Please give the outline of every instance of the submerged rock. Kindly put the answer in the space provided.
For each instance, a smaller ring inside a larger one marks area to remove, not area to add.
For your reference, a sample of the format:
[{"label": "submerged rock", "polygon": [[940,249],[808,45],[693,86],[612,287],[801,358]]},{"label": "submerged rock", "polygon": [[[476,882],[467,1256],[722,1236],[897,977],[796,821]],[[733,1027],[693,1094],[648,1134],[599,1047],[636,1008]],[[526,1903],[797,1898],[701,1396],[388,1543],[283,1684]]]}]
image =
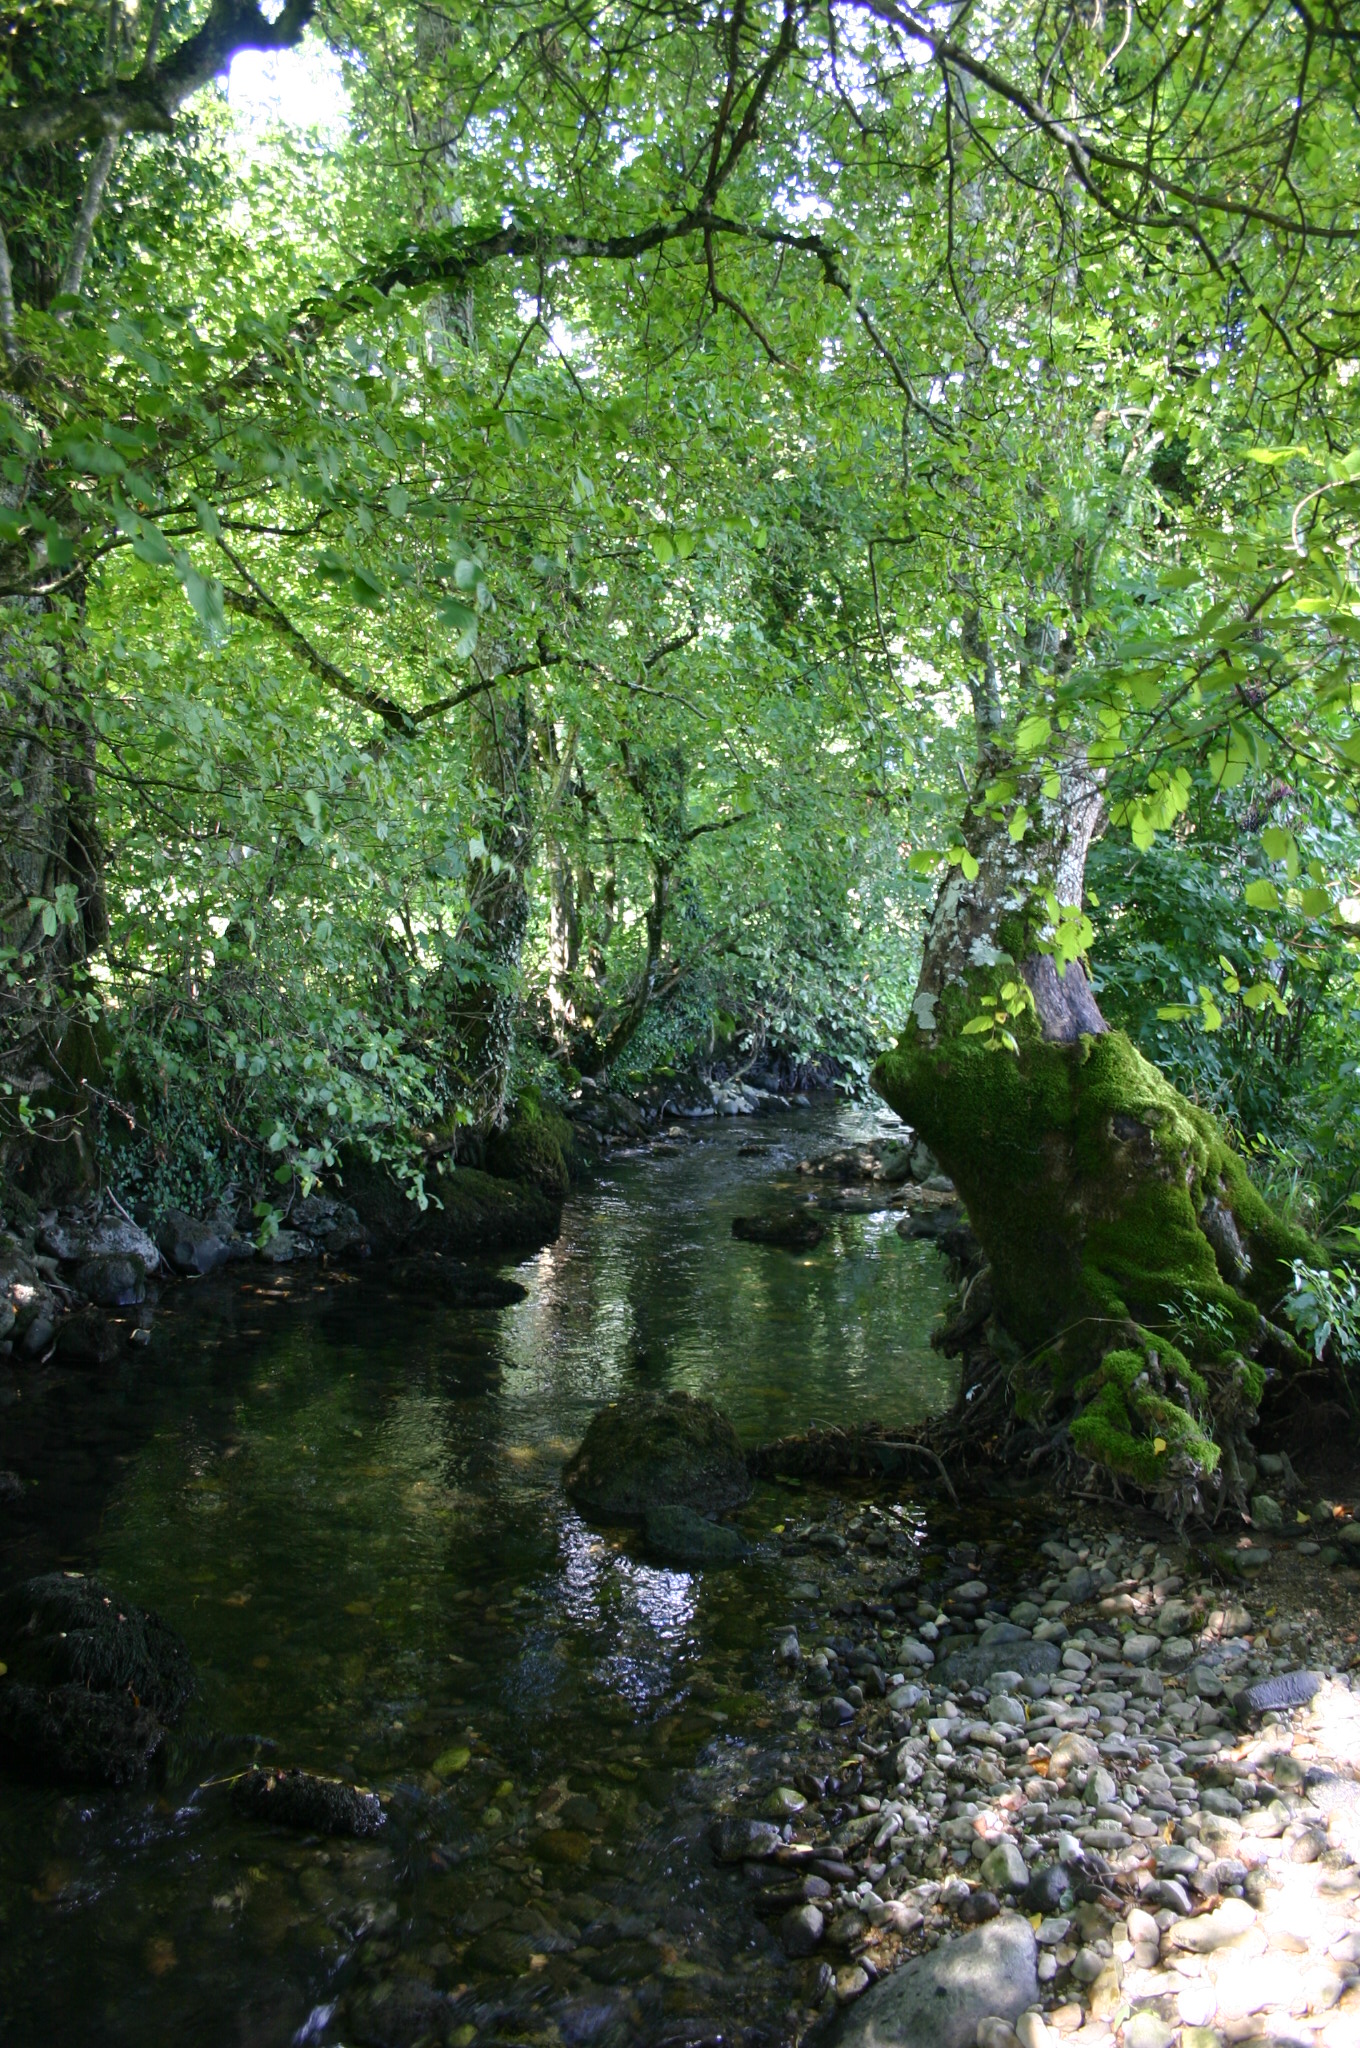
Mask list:
[{"label": "submerged rock", "polygon": [[743,1241],[793,1250],[809,1250],[819,1244],[825,1236],[825,1225],[809,1211],[801,1209],[760,1216],[737,1216],[732,1219],[732,1234]]},{"label": "submerged rock", "polygon": [[245,1816],[301,1830],[332,1835],[371,1836],[385,1825],[386,1817],[377,1793],[301,1770],[253,1768],[235,1781],[231,1789],[232,1808]]},{"label": "submerged rock", "polygon": [[654,1506],[646,1511],[644,1526],[648,1549],[662,1561],[667,1563],[721,1565],[741,1563],[749,1554],[747,1543],[737,1531],[704,1517],[684,1506]]},{"label": "submerged rock", "polygon": [[436,1300],[450,1307],[473,1308],[508,1306],[526,1299],[528,1290],[520,1283],[463,1262],[431,1255],[396,1260],[387,1270],[387,1277],[415,1297]]},{"label": "submerged rock", "polygon": [[59,1783],[119,1787],[143,1784],[160,1774],[167,1731],[160,1720],[129,1693],[94,1692],[82,1684],[65,1684],[46,1689],[6,1677],[0,1680],[0,1757],[17,1773]]},{"label": "submerged rock", "polygon": [[178,1633],[154,1613],[122,1600],[100,1582],[79,1574],[53,1573],[26,1581],[0,1597],[0,1653],[15,1680],[30,1682],[42,1691],[71,1683],[95,1693],[126,1695],[168,1725],[178,1720],[193,1693],[193,1676],[187,1647]]},{"label": "submerged rock", "polygon": [[610,1404],[593,1418],[583,1442],[564,1468],[563,1485],[577,1504],[602,1517],[637,1520],[658,1507],[680,1506],[711,1515],[743,1504],[751,1493],[751,1481],[742,1449],[729,1419],[711,1402],[676,1391],[662,1393],[640,1392]]},{"label": "submerged rock", "polygon": [[873,1987],[839,2021],[829,2038],[837,2048],[973,2048],[980,2020],[993,2016],[1011,2022],[1038,2001],[1037,1950],[1033,1929],[1019,1914],[1004,1913],[964,1936],[943,1942],[933,1951],[915,1958]]},{"label": "submerged rock", "polygon": [[88,1305],[76,1311],[61,1322],[58,1331],[57,1355],[61,1363],[77,1369],[101,1369],[114,1363],[123,1353],[127,1331],[124,1326],[93,1305]]},{"label": "submerged rock", "polygon": [[716,1861],[726,1864],[767,1860],[780,1845],[782,1839],[780,1830],[774,1823],[737,1816],[723,1816],[714,1820],[709,1829],[709,1843]]}]

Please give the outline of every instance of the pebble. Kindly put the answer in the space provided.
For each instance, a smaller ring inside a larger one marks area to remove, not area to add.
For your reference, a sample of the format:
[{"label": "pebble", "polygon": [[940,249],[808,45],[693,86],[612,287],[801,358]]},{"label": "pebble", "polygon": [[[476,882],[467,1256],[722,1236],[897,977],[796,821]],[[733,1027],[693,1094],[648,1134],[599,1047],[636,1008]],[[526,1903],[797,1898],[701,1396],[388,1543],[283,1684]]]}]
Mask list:
[{"label": "pebble", "polygon": [[[800,1660],[775,1652],[813,1733],[805,1764],[785,1756],[786,1777],[753,1789],[751,1835],[721,1837],[729,1861],[761,1861],[785,1908],[776,1924],[785,1954],[820,1971],[822,2011],[850,2007],[911,1954],[940,1955],[1021,1913],[1033,1928],[1037,2001],[1028,2010],[985,2013],[966,2048],[1171,2048],[1227,2048],[1258,2037],[1281,2048],[1360,2048],[1360,1800],[1360,1692],[1343,1672],[1353,1652],[1270,1612],[1265,1622],[1200,1582],[1192,1556],[1098,1533],[1051,1541],[1038,1569],[1014,1586],[986,1552],[962,1544],[951,1559],[957,1583],[894,1580],[881,1600],[866,1555],[875,1520],[865,1510],[817,1596],[831,1612],[817,1623],[800,1613]],[[1252,1502],[1257,1529],[1271,1525],[1263,1500],[1285,1499],[1284,1525],[1295,1527],[1289,1474]],[[818,1538],[839,1533],[835,1515],[824,1515]],[[1326,1534],[1360,1527],[1332,1514]]]}]

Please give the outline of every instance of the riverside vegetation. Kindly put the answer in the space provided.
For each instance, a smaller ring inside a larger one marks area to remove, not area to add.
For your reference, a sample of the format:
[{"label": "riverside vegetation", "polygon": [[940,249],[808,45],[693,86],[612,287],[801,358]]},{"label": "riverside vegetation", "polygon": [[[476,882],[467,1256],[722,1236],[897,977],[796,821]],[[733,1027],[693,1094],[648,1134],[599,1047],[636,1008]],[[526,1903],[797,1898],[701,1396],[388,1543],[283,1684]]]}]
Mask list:
[{"label": "riverside vegetation", "polygon": [[[1275,1533],[1351,1487],[1360,1396],[1360,855],[1356,673],[1360,226],[1353,25],[1337,3],[912,8],[889,0],[560,8],[450,0],[22,0],[6,17],[0,137],[0,1387],[7,1414],[56,1413],[75,1374],[133,1387],[179,1278],[304,1299],[312,1268],[470,1330],[540,1299],[497,1263],[553,1243],[595,1168],[644,1149],[659,1166],[738,1117],[801,1105],[828,1083],[897,1112],[726,1217],[746,1259],[836,1267],[856,1215],[947,1256],[959,1291],[934,1347],[958,1372],[934,1418],[769,1429],[760,1445],[659,1387],[596,1419],[596,1468],[637,1461],[625,1508],[589,1488],[590,1433],[563,1476],[585,1515],[638,1517],[659,1568],[751,1572],[774,1526],[737,1526],[750,1486],[901,1486],[1027,1505],[1035,1489],[1163,1520],[1203,1586],[1274,1566]],[[980,1613],[1034,1667],[1001,1697],[1036,1781],[1085,1770],[1124,1860],[1095,1863],[1079,1831],[981,1827],[992,1885],[948,1888],[942,1784],[913,1806],[956,1686],[917,1729],[897,1678],[901,1833],[922,1820],[933,1856],[914,1909],[874,1892],[865,1927],[912,1935],[944,1900],[980,1924],[957,1967],[1003,1989],[946,2048],[1041,2048],[1040,1968],[1018,1922],[986,1908],[1051,1851],[1089,1960],[1121,1965],[1088,2021],[1157,2048],[1166,2029],[1342,2022],[1171,1990],[1188,1949],[1138,1817],[1163,1768],[1173,1834],[1193,1819],[1175,1715],[1138,1750],[1139,1799],[1117,1773],[1155,1655],[1095,1634],[1115,1749],[1050,1748],[1060,1627]],[[17,1537],[0,1718],[12,1763],[72,1782],[154,1782],[185,1700],[139,1661],[166,1625],[102,1580],[64,1592],[48,1550]],[[829,1848],[789,1832],[714,1835],[717,1859],[775,1865],[788,1962],[807,1946],[785,2027],[869,2028],[870,1936],[828,1974],[820,1939],[859,1913],[855,1867],[794,1902],[788,1868]],[[382,1832],[384,1811],[364,1790],[258,1756],[232,1778],[238,1818]],[[464,2020],[449,1955],[403,2004],[389,1978],[320,2021],[378,2041],[529,2024],[519,2006]],[[1345,1904],[1347,1836],[1316,1834],[1307,1779],[1213,1738],[1208,1794],[1275,1787],[1289,1851]],[[1206,1596],[1189,1616],[1195,1728],[1214,1729],[1224,1669],[1275,1653]],[[1345,1767],[1343,1653],[1332,1636],[1327,1687],[1259,1709],[1316,1714],[1297,1739]],[[1200,1889],[1248,1944],[1282,1850]],[[883,1741],[879,1710],[845,1681],[814,1741]],[[608,2007],[599,2033],[663,2027],[655,2010]],[[0,1511],[21,1513],[30,1477],[14,1452]],[[1003,1809],[1041,1805],[1013,1755]],[[1108,1597],[1155,1605],[1156,1573]],[[700,1441],[726,1488],[695,1488]],[[1347,1550],[1318,1571],[1345,1591]]]}]

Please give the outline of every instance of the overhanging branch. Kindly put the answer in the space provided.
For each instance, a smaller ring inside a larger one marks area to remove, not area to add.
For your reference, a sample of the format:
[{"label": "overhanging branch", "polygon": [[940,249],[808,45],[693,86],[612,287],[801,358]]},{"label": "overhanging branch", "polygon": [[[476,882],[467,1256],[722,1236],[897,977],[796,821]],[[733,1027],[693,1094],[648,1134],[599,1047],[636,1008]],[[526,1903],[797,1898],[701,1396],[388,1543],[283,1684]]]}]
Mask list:
[{"label": "overhanging branch", "polygon": [[257,0],[213,0],[202,26],[157,62],[155,57],[132,78],[115,80],[94,90],[48,95],[0,110],[0,153],[119,136],[133,132],[170,133],[178,108],[227,67],[242,49],[278,50],[296,46],[314,16],[317,0],[287,0],[276,19],[269,21]]}]

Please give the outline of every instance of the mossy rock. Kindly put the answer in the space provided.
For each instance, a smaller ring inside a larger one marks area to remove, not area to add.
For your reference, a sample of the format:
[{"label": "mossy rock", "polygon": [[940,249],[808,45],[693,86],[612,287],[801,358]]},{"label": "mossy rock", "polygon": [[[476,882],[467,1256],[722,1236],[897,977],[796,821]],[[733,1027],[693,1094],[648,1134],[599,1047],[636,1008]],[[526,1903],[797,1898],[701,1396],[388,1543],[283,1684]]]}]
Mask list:
[{"label": "mossy rock", "polygon": [[485,1162],[488,1171],[509,1180],[527,1182],[560,1201],[570,1186],[574,1136],[566,1119],[549,1110],[539,1110],[532,1114],[516,1113],[504,1128],[492,1131],[486,1139]]},{"label": "mossy rock", "polygon": [[451,1257],[501,1250],[535,1250],[556,1238],[561,1226],[561,1202],[530,1182],[506,1180],[472,1168],[458,1168],[441,1176],[430,1188],[433,1199],[418,1236],[419,1244]]},{"label": "mossy rock", "polygon": [[377,1793],[299,1769],[272,1770],[256,1767],[244,1772],[232,1785],[231,1804],[237,1813],[248,1818],[322,1835],[365,1837],[379,1833],[387,1820]]},{"label": "mossy rock", "polygon": [[156,1781],[163,1772],[166,1729],[154,1713],[127,1693],[110,1694],[73,1683],[45,1689],[6,1676],[0,1679],[0,1758],[14,1774],[44,1782],[76,1786],[126,1787]]},{"label": "mossy rock", "polygon": [[579,1506],[604,1519],[641,1520],[653,1509],[675,1505],[709,1516],[743,1504],[750,1495],[751,1482],[744,1453],[730,1421],[712,1402],[677,1391],[632,1394],[602,1409],[591,1421],[584,1440],[564,1469],[563,1486]]},{"label": "mossy rock", "polygon": [[399,1250],[428,1251],[455,1258],[507,1250],[531,1251],[553,1241],[560,1231],[561,1202],[530,1182],[501,1179],[475,1168],[451,1166],[427,1179],[428,1206],[422,1211],[392,1173],[360,1155],[351,1152],[343,1161],[343,1190],[380,1254]]},{"label": "mossy rock", "polygon": [[122,1599],[99,1581],[77,1574],[51,1573],[23,1582],[0,1598],[0,1655],[15,1680],[46,1690],[71,1683],[97,1693],[130,1697],[166,1724],[179,1720],[195,1688],[187,1646],[177,1632],[155,1614]]}]

